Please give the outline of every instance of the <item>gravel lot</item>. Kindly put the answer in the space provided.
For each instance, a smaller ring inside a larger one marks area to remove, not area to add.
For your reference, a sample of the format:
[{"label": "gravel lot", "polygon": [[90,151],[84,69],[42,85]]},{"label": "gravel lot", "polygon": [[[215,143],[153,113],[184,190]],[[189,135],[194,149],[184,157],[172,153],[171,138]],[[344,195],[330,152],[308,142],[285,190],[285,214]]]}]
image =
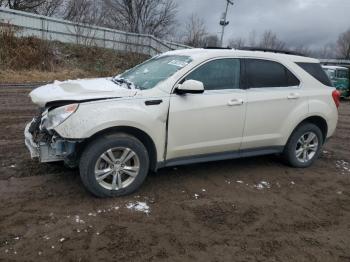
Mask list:
[{"label": "gravel lot", "polygon": [[0,160],[0,261],[118,261],[330,261],[350,261],[350,102],[344,102],[340,109],[340,121],[336,135],[326,145],[320,159],[310,169],[293,169],[284,165],[277,156],[273,156],[226,161],[164,169],[155,174],[150,174],[141,190],[133,195],[114,199],[96,199],[83,189],[77,170],[69,170],[59,164],[41,164],[31,160],[23,142],[24,124],[30,120],[37,110],[28,99],[28,89],[10,88],[0,88]]}]

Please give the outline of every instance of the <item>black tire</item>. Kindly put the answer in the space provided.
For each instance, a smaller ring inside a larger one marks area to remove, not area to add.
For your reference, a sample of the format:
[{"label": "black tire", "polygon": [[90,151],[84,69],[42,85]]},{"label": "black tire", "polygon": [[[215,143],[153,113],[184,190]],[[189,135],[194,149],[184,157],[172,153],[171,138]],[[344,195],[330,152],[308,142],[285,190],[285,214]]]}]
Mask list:
[{"label": "black tire", "polygon": [[[297,127],[294,131],[289,139],[287,144],[285,147],[284,152],[283,154],[286,161],[290,166],[300,168],[305,168],[311,166],[314,162],[319,156],[322,149],[323,144],[324,140],[323,135],[319,127],[311,123],[304,123]],[[299,139],[305,134],[309,133],[311,132],[317,136],[318,143],[318,147],[317,150],[311,159],[310,159],[305,162],[301,162],[297,157],[296,152],[298,144]]]},{"label": "black tire", "polygon": [[[149,171],[149,157],[148,152],[143,143],[133,136],[123,133],[118,133],[114,134],[108,134],[98,138],[87,145],[81,156],[79,165],[81,180],[89,192],[98,197],[111,197],[127,195],[132,193],[138,189],[144,181]],[[131,149],[138,156],[139,162],[139,169],[138,174],[129,186],[115,190],[110,190],[105,188],[98,183],[95,177],[95,166],[101,155],[109,149],[118,147],[123,147]]]}]

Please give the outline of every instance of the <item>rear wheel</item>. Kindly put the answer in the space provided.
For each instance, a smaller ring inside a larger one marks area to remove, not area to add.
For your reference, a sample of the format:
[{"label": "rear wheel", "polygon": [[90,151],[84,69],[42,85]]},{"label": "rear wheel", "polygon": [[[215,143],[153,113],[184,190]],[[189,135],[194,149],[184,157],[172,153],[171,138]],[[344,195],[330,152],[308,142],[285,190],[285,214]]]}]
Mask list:
[{"label": "rear wheel", "polygon": [[294,131],[289,140],[285,148],[284,153],[285,158],[290,165],[294,167],[298,167],[302,168],[305,167],[309,167],[319,157],[323,143],[323,136],[321,131],[316,125],[309,123],[305,123],[300,126]]},{"label": "rear wheel", "polygon": [[83,183],[88,190],[93,194],[99,197],[109,197],[126,195],[131,193],[138,189],[146,177],[149,169],[149,158],[147,150],[143,144],[136,138],[127,134],[119,133],[120,134],[107,135],[97,139],[88,145],[81,156],[80,165],[80,175]]}]

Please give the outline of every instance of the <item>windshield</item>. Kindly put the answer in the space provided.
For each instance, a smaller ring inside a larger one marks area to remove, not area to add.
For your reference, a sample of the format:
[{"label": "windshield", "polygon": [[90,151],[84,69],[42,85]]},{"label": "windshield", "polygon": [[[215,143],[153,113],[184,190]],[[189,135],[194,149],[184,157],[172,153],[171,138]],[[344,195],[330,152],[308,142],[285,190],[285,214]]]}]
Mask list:
[{"label": "windshield", "polygon": [[349,75],[347,70],[337,70],[337,78],[349,78]]},{"label": "windshield", "polygon": [[150,89],[156,86],[160,82],[168,78],[174,74],[174,73],[188,65],[192,60],[190,57],[186,56],[172,55],[167,56],[162,56],[153,58],[127,71],[118,77],[132,82],[136,86],[141,89]]}]

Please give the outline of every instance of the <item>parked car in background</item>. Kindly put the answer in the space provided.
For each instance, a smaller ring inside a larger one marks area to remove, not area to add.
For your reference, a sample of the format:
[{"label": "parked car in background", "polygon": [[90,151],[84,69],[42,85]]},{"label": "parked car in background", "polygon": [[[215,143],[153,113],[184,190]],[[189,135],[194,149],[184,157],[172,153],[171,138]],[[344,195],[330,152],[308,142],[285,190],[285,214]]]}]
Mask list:
[{"label": "parked car in background", "polygon": [[33,157],[37,157],[42,162],[64,161],[70,166],[79,166],[82,181],[89,191],[99,197],[119,196],[131,193],[140,187],[150,170],[155,171],[162,167],[270,154],[282,154],[290,166],[301,168],[309,167],[319,156],[323,145],[334,133],[338,119],[339,93],[332,85],[318,60],[306,57],[271,52],[211,49],[188,49],[168,52],[157,56],[114,78],[108,78],[59,82],[40,87],[31,92],[31,100],[41,108],[40,112],[25,129],[25,142]]},{"label": "parked car in background", "polygon": [[322,66],[322,67],[325,71],[330,79],[331,79],[332,83],[336,89],[340,91],[341,95],[341,97],[348,97],[350,94],[350,88],[349,73],[349,69],[345,67],[335,66]]}]

